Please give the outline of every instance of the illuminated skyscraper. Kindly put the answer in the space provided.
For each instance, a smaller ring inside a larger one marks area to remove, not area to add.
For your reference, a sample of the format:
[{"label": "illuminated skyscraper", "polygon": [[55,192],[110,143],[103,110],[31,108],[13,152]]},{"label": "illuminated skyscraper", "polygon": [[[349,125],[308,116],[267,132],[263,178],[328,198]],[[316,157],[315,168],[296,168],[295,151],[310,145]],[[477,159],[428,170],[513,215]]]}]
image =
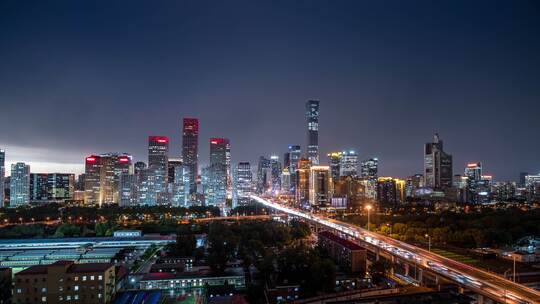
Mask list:
[{"label": "illuminated skyscraper", "polygon": [[39,203],[60,202],[73,199],[75,184],[75,179],[74,174],[56,173],[30,173],[30,201]]},{"label": "illuminated skyscraper", "polygon": [[342,152],[332,152],[328,154],[327,155],[329,159],[329,164],[331,172],[332,178],[335,181],[339,180],[340,174],[340,168],[341,158]]},{"label": "illuminated skyscraper", "polygon": [[157,204],[162,205],[168,204],[168,195],[167,191],[168,187],[168,161],[169,141],[168,137],[162,136],[149,136],[148,141],[148,168],[155,176],[154,190]]},{"label": "illuminated skyscraper", "polygon": [[394,207],[403,202],[405,197],[405,180],[397,179],[389,177],[379,177],[377,184],[377,200],[381,206],[386,207]]},{"label": "illuminated skyscraper", "polygon": [[292,193],[296,192],[295,191],[296,183],[296,172],[298,168],[298,163],[300,160],[302,156],[301,147],[298,145],[291,145],[287,148],[289,149],[288,154],[289,154],[289,158],[288,167],[291,178],[290,189],[288,190]]},{"label": "illuminated skyscraper", "polygon": [[333,184],[331,176],[330,167],[328,166],[310,166],[309,185],[309,201],[311,208],[319,209],[323,209],[330,206]]},{"label": "illuminated skyscraper", "polygon": [[358,158],[358,154],[353,150],[346,150],[341,152],[340,158],[339,173],[340,176],[357,176]]},{"label": "illuminated skyscraper", "polygon": [[535,175],[531,174],[526,175],[524,179],[525,183],[525,187],[527,192],[527,199],[530,201],[535,201],[540,202],[540,173]]},{"label": "illuminated skyscraper", "polygon": [[227,187],[229,180],[228,172],[230,172],[230,143],[228,139],[224,138],[210,138],[210,163],[209,182],[211,191],[209,196],[206,199],[206,204],[209,205],[219,206],[224,208],[227,196]]},{"label": "illuminated skyscraper", "polygon": [[377,190],[378,168],[378,158],[371,158],[361,162],[361,176],[365,181],[365,194],[366,198],[373,199],[377,198]]},{"label": "illuminated skyscraper", "polygon": [[13,208],[29,204],[30,202],[30,166],[21,162],[11,165],[10,197],[10,207]]},{"label": "illuminated skyscraper", "polygon": [[199,123],[198,119],[194,118],[184,118],[183,121],[182,152],[182,160],[188,171],[189,188],[187,192],[188,192],[190,196],[194,196],[197,192],[197,183],[196,183],[198,172],[198,143],[199,127]]},{"label": "illuminated skyscraper", "polygon": [[452,160],[452,156],[444,152],[443,147],[443,141],[439,139],[439,134],[435,134],[433,142],[425,144],[424,155],[424,176],[426,187],[429,187],[435,190],[449,190],[452,186],[453,175]]},{"label": "illuminated skyscraper", "polygon": [[252,178],[252,174],[251,167],[249,162],[239,162],[234,171],[233,192],[233,208],[239,206],[243,206],[248,205],[251,201],[251,197],[253,187]]},{"label": "illuminated skyscraper", "polygon": [[309,207],[309,201],[310,179],[310,161],[307,159],[301,159],[298,163],[298,168],[295,175],[296,179],[295,198],[296,203],[298,207],[307,208]]},{"label": "illuminated skyscraper", "polygon": [[85,186],[85,204],[93,204],[101,206],[103,204],[120,204],[120,176],[123,174],[133,174],[132,161],[131,155],[115,153],[108,153],[106,154],[88,156],[85,160],[85,178],[84,182]]},{"label": "illuminated skyscraper", "polygon": [[479,198],[478,195],[481,182],[482,178],[482,165],[480,161],[475,163],[468,163],[465,169],[464,176],[467,178],[466,183],[466,196],[467,202],[473,203],[477,203]]},{"label": "illuminated skyscraper", "polygon": [[271,189],[271,161],[267,158],[263,156],[260,156],[257,169],[257,188],[256,190],[258,194],[262,194],[267,191]]},{"label": "illuminated skyscraper", "polygon": [[370,158],[372,159],[368,159],[361,162],[361,177],[367,179],[377,179],[378,177],[378,158]]},{"label": "illuminated skyscraper", "polygon": [[270,157],[271,177],[271,185],[272,191],[280,191],[281,189],[281,175],[282,169],[280,161],[279,163],[279,158],[277,155],[273,155]]},{"label": "illuminated skyscraper", "polygon": [[291,190],[291,175],[289,171],[288,167],[284,167],[281,173],[281,185],[282,191],[284,191],[290,194],[292,193]]},{"label": "illuminated skyscraper", "polygon": [[313,100],[309,100],[306,104],[307,131],[307,157],[313,165],[319,165],[319,146],[318,141],[319,119],[319,101]]},{"label": "illuminated skyscraper", "polygon": [[5,169],[5,150],[1,149],[0,150],[0,208],[4,207],[4,202],[5,198],[4,195],[5,189],[4,189]]}]

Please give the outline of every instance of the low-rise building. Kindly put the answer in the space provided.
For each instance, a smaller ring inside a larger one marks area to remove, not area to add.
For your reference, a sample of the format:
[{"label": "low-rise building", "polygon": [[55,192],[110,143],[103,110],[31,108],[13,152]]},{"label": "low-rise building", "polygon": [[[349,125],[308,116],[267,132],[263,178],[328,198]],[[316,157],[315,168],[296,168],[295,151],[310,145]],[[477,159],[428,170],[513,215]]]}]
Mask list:
[{"label": "low-rise building", "polygon": [[14,288],[13,303],[62,303],[66,302],[87,303],[110,303],[114,295],[115,289],[115,268],[113,264],[109,263],[98,263],[76,264],[71,261],[58,261],[49,265],[38,265],[30,267],[16,274],[14,280],[15,281]]},{"label": "low-rise building", "polygon": [[319,246],[326,250],[338,265],[351,272],[365,272],[366,268],[366,249],[355,243],[340,237],[339,236],[328,231],[323,231],[318,234],[318,242]]}]

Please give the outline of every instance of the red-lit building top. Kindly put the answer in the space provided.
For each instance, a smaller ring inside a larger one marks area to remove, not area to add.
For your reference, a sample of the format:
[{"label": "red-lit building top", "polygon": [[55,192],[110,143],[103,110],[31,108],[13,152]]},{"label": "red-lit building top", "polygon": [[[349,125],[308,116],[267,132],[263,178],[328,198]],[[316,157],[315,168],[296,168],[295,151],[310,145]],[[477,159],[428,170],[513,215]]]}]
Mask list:
[{"label": "red-lit building top", "polygon": [[162,144],[167,144],[169,142],[169,138],[165,136],[149,136],[149,142],[153,143]]}]

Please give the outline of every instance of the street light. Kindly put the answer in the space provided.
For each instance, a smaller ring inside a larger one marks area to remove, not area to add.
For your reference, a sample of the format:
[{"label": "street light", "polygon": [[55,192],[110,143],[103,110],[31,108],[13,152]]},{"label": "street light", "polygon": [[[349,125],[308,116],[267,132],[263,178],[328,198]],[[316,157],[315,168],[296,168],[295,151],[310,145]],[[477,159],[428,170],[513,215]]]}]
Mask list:
[{"label": "street light", "polygon": [[366,205],[368,206],[365,206],[366,211],[367,209],[367,220],[368,218],[367,225],[367,229],[369,232],[370,228],[370,211],[372,208],[372,206],[371,205]]},{"label": "street light", "polygon": [[424,236],[428,238],[428,251],[431,251],[431,238],[428,234],[424,234],[426,235]]}]

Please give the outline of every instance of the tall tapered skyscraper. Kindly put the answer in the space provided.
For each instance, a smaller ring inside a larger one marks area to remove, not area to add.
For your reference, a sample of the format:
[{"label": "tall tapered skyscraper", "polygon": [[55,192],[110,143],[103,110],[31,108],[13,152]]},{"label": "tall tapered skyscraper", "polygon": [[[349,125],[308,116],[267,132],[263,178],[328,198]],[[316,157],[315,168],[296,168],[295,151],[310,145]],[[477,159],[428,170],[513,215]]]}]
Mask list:
[{"label": "tall tapered skyscraper", "polygon": [[319,119],[319,101],[313,100],[309,100],[306,104],[307,131],[307,157],[313,165],[319,165],[319,148],[318,141]]},{"label": "tall tapered skyscraper", "polygon": [[199,127],[199,123],[198,119],[194,118],[184,118],[183,122],[182,151],[183,163],[187,169],[187,173],[189,182],[189,190],[185,192],[187,192],[191,195],[195,195],[197,191],[196,186],[196,180],[198,172],[198,143]]}]

